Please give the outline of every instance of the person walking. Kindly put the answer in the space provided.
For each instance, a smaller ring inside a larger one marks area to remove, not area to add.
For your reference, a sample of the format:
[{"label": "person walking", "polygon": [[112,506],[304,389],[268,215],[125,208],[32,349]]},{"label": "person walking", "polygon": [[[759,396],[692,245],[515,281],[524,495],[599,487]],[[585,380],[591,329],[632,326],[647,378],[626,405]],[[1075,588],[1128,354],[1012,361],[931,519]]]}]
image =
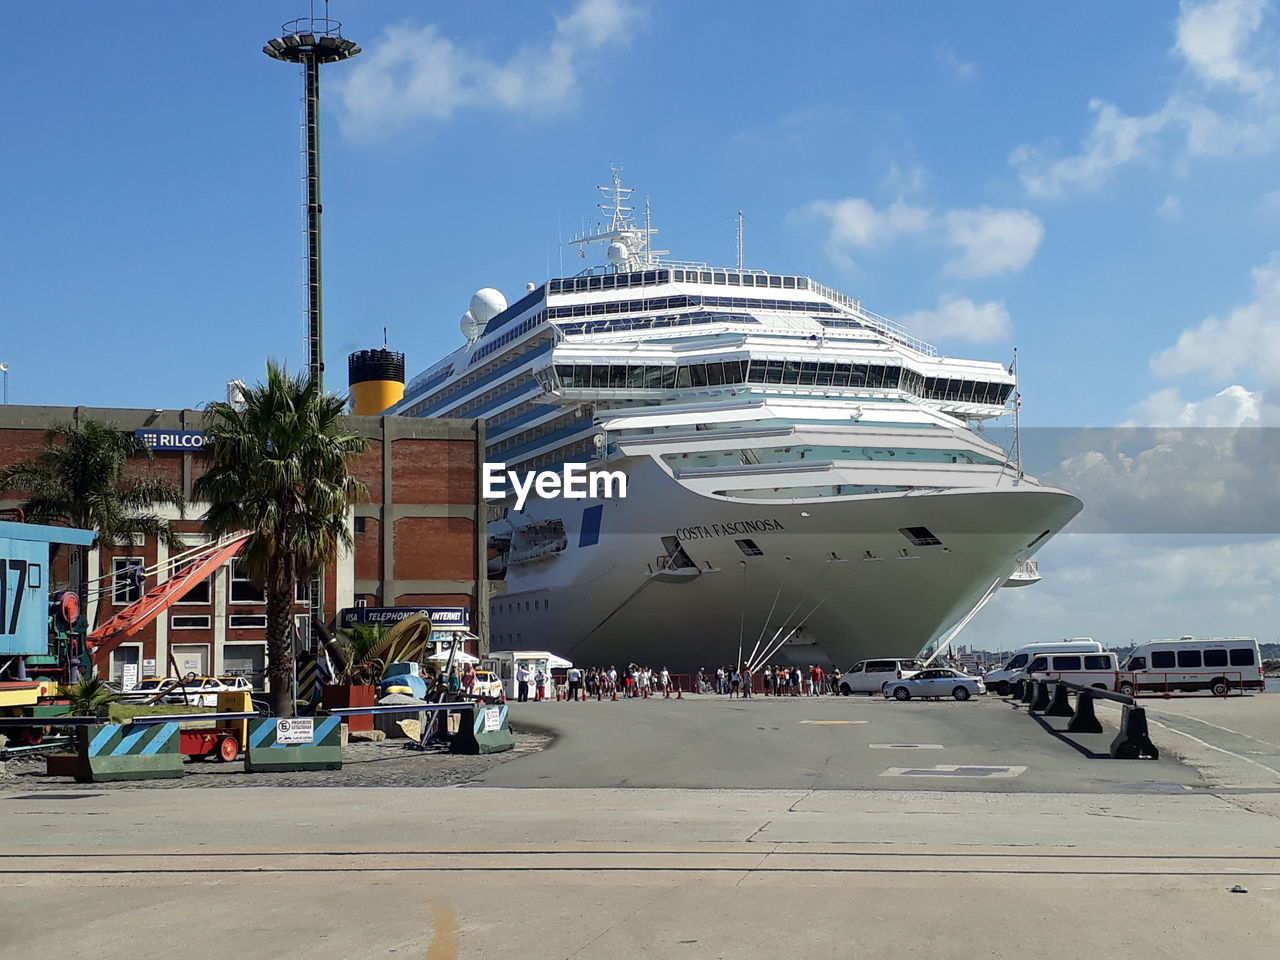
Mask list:
[{"label": "person walking", "polygon": [[517,669],[516,673],[517,687],[517,700],[522,703],[528,701],[528,691],[530,678],[530,670],[522,663]]}]

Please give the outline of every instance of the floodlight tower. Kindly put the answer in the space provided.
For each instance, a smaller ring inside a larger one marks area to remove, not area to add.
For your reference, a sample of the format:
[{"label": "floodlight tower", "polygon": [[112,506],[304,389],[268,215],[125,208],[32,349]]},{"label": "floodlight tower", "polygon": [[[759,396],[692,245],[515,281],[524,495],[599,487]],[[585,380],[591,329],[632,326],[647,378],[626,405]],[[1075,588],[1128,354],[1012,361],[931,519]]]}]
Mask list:
[{"label": "floodlight tower", "polygon": [[306,136],[306,178],[307,290],[309,370],[314,383],[323,387],[323,343],[321,265],[321,213],[319,130],[320,65],[352,58],[362,51],[357,44],[341,35],[341,22],[327,18],[306,17],[283,24],[281,36],[268,42],[262,51],[273,59],[302,65],[304,73],[305,124]]}]

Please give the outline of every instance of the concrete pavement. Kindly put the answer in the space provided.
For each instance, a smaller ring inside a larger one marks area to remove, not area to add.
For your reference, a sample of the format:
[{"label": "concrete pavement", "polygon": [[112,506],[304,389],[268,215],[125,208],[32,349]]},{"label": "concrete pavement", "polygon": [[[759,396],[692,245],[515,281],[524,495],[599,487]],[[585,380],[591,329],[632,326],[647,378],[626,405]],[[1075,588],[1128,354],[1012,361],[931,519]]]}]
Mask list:
[{"label": "concrete pavement", "polygon": [[[1093,759],[1008,703],[896,703],[834,698],[736,703],[720,700],[610,704],[547,704],[517,708],[514,723],[535,720],[561,733],[553,749],[489,768],[469,785],[454,787],[183,789],[44,787],[0,780],[0,941],[7,956],[41,952],[97,960],[415,957],[429,959],[641,955],[658,958],[903,957],[1169,960],[1181,956],[1270,957],[1280,939],[1280,792],[1273,783],[1253,786],[1168,749],[1173,730],[1154,731],[1165,756],[1156,763]],[[1008,778],[884,777],[883,771],[938,766],[1027,767]],[[1273,705],[1260,699],[1239,715],[1213,714],[1207,722],[1264,740],[1261,717]],[[1151,713],[1160,723],[1192,723],[1201,707]]]}]

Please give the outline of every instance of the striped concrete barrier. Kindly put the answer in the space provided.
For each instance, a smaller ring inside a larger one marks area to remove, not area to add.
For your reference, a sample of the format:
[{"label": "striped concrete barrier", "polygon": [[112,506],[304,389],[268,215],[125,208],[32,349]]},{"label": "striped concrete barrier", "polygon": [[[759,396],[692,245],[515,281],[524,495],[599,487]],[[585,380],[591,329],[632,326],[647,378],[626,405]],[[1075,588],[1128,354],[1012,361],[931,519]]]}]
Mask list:
[{"label": "striped concrete barrier", "polygon": [[77,747],[73,776],[81,783],[164,778],[179,778],[183,776],[183,758],[179,751],[179,722],[163,722],[143,725],[133,724],[104,724],[78,727],[75,732]]},{"label": "striped concrete barrier", "polygon": [[486,754],[511,750],[514,746],[514,738],[508,725],[508,708],[506,704],[496,705],[477,704],[473,707],[467,707],[462,709],[457,733],[450,738],[450,749],[452,753],[471,754]]},{"label": "striped concrete barrier", "polygon": [[340,739],[341,717],[328,715],[302,718],[268,718],[249,721],[245,766],[246,773],[312,770],[339,770],[342,765],[342,749]]}]

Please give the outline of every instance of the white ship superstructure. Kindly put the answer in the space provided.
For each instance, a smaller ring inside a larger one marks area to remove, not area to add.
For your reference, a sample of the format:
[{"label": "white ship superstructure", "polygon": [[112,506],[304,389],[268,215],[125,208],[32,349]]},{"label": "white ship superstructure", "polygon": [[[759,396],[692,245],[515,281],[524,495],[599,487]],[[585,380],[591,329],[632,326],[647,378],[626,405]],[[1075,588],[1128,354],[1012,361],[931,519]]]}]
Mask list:
[{"label": "white ship superstructure", "polygon": [[1008,414],[1016,377],[1000,363],[947,358],[855,300],[805,276],[673,261],[651,249],[651,226],[637,226],[616,172],[605,194],[611,225],[572,242],[607,244],[606,264],[536,286],[511,306],[491,288],[477,293],[462,323],[468,342],[412,381],[394,414],[485,418],[488,460],[518,471],[550,469],[572,462],[624,473],[626,498],[532,500],[491,523],[491,569],[505,583],[491,603],[492,647],[552,649],[580,662],[651,661],[683,667],[763,657],[846,666],[864,656],[914,653],[960,625],[1002,586],[1034,582],[1032,555],[1081,509],[1078,499],[1024,475],[975,425]]}]

